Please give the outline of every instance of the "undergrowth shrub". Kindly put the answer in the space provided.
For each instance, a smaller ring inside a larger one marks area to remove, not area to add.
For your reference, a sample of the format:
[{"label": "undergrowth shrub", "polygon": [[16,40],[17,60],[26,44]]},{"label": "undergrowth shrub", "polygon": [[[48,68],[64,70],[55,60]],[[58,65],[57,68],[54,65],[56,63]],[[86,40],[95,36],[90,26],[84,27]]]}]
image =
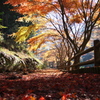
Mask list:
[{"label": "undergrowth shrub", "polygon": [[36,69],[36,65],[39,63],[35,60],[33,59],[35,58],[21,58],[18,56],[9,54],[2,52],[0,52],[0,72],[11,72],[15,71],[18,72],[22,72],[26,70],[26,71],[30,72]]}]

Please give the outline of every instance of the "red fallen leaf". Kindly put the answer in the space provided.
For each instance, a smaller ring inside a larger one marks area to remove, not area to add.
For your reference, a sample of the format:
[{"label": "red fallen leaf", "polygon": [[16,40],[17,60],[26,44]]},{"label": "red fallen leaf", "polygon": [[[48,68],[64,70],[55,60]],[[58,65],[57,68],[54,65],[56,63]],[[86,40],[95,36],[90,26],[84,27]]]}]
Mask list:
[{"label": "red fallen leaf", "polygon": [[71,94],[67,94],[66,97],[69,98],[71,97]]},{"label": "red fallen leaf", "polygon": [[62,96],[63,96],[64,93],[63,92],[59,92],[59,95]]},{"label": "red fallen leaf", "polygon": [[40,97],[39,100],[47,100],[43,97]]},{"label": "red fallen leaf", "polygon": [[63,95],[61,99],[62,100],[66,100],[66,95]]},{"label": "red fallen leaf", "polygon": [[96,98],[95,100],[100,100],[100,98]]},{"label": "red fallen leaf", "polygon": [[76,98],[76,93],[74,93],[70,96],[73,98]]},{"label": "red fallen leaf", "polygon": [[2,86],[2,88],[7,88],[9,86]]},{"label": "red fallen leaf", "polygon": [[32,93],[34,91],[32,90],[27,90],[27,93]]},{"label": "red fallen leaf", "polygon": [[0,96],[0,100],[3,100],[2,96],[1,98]]}]

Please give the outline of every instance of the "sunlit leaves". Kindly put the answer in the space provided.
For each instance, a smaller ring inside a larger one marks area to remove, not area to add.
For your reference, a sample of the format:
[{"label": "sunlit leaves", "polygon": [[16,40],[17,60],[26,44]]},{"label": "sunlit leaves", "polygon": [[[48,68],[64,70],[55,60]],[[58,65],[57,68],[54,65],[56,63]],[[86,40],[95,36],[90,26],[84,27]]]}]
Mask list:
[{"label": "sunlit leaves", "polygon": [[46,14],[51,11],[52,11],[53,7],[54,6],[50,5],[49,6],[47,5],[53,1],[51,0],[34,0],[30,1],[26,0],[15,0],[17,1],[13,0],[9,0],[4,4],[8,4],[9,3],[13,5],[11,6],[15,6],[13,10],[18,12],[22,14],[26,14],[37,13]]},{"label": "sunlit leaves", "polygon": [[[6,4],[9,3],[13,5],[14,7],[14,9],[13,10],[18,12],[22,14],[28,14],[28,15],[32,14],[36,14],[37,16],[44,15],[48,14],[49,12],[54,11],[59,9],[59,2],[62,2],[62,7],[63,5],[67,16],[68,18],[70,22],[71,20],[71,24],[73,22],[74,24],[76,20],[76,23],[81,23],[82,21],[83,15],[85,17],[89,18],[87,17],[89,16],[91,17],[89,13],[91,13],[96,10],[99,9],[100,5],[98,0],[98,2],[97,5],[95,5],[97,1],[95,2],[92,0],[64,0],[56,1],[56,2],[52,0],[41,0],[43,1],[39,0],[15,0],[17,1],[12,0],[8,0],[6,3]],[[80,16],[82,16],[82,17],[73,16],[74,15],[79,15],[80,13]],[[72,16],[73,18],[73,21],[71,17],[68,17],[68,16]]]},{"label": "sunlit leaves", "polygon": [[19,42],[24,42],[28,37],[33,30],[35,29],[35,25],[31,25],[28,27],[24,27],[26,26],[20,27],[19,28],[18,32],[14,33],[11,35],[10,36],[16,37],[15,41],[21,43]]},{"label": "sunlit leaves", "polygon": [[4,3],[6,4],[10,4],[9,3],[14,6],[18,6],[18,4],[21,4],[28,1],[26,0],[15,0],[17,1],[12,0],[8,0]]},{"label": "sunlit leaves", "polygon": [[4,28],[8,28],[7,27],[0,25],[0,29]]},{"label": "sunlit leaves", "polygon": [[[31,33],[38,34],[42,31],[44,31],[41,29],[45,28],[45,25],[47,22],[48,21],[41,17],[36,17],[33,15],[28,15],[30,16],[25,16],[18,19],[17,21],[21,21],[26,20],[24,21],[28,22],[32,21],[33,25],[28,26],[24,26],[20,27],[19,28],[18,32],[14,33],[9,36],[11,36],[15,37],[15,41],[21,43],[19,42],[23,42],[27,40]],[[36,46],[35,48],[37,48]]]}]

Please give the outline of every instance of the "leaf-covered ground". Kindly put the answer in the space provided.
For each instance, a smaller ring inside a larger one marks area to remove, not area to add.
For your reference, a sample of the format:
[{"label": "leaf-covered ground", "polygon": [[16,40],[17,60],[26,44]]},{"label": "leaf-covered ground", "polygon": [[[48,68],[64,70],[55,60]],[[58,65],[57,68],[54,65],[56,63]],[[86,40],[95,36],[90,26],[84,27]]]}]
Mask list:
[{"label": "leaf-covered ground", "polygon": [[100,74],[85,74],[87,73],[82,74],[78,74],[64,73],[57,70],[54,70],[50,69],[48,70],[44,70],[40,72],[31,73],[27,75],[23,75],[14,73],[4,74],[1,73],[0,76],[0,100],[100,100]]}]

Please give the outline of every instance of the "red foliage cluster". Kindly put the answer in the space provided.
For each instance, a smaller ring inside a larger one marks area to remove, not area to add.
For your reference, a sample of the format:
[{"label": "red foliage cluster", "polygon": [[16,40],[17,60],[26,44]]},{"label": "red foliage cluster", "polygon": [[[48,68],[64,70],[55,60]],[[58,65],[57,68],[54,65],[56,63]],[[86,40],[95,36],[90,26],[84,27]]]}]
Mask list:
[{"label": "red foliage cluster", "polygon": [[59,73],[35,73],[27,75],[18,76],[18,74],[14,74],[15,76],[13,77],[8,75],[0,74],[0,100],[100,100],[100,75],[98,74],[89,74],[83,73],[85,74],[79,74],[63,73],[57,72]]}]

